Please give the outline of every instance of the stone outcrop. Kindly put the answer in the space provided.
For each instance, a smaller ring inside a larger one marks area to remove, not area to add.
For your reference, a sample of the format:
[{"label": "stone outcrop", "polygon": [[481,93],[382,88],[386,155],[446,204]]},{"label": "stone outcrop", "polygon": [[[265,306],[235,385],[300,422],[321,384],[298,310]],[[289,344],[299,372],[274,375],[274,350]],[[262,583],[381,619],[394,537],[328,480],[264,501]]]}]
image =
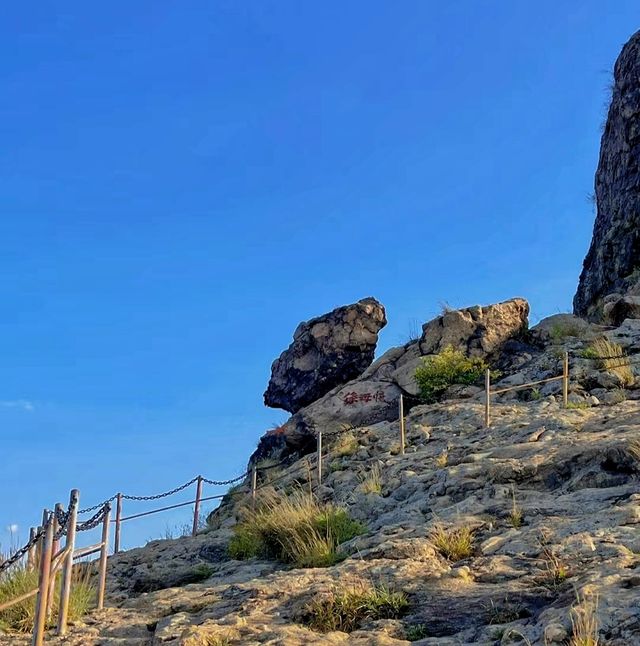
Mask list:
[{"label": "stone outcrop", "polygon": [[615,64],[613,91],[605,128],[602,138],[599,162],[595,180],[595,192],[597,212],[591,245],[585,258],[577,292],[574,298],[574,313],[592,320],[608,322],[603,311],[604,298],[611,294],[621,295],[631,291],[636,293],[640,275],[640,168],[640,32],[637,32],[624,46]]},{"label": "stone outcrop", "polygon": [[271,378],[264,396],[265,404],[270,407],[281,408],[293,413],[321,398],[334,388],[346,383],[362,374],[373,361],[379,332],[387,323],[384,306],[373,298],[365,298],[354,304],[340,307],[329,313],[300,324],[294,334],[293,342],[273,364]]},{"label": "stone outcrop", "polygon": [[470,356],[481,356],[493,354],[508,340],[517,336],[527,329],[528,323],[529,306],[526,300],[521,298],[515,298],[504,302],[483,307],[476,306],[458,310],[447,310],[440,316],[424,325],[420,345],[420,352],[425,355],[438,353],[448,346],[464,351]]}]

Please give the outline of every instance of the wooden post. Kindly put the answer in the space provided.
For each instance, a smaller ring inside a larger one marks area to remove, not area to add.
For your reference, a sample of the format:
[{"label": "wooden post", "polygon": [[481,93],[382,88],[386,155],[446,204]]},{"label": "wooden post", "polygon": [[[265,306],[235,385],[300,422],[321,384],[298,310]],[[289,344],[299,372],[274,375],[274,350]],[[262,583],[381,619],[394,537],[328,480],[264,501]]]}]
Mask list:
[{"label": "wooden post", "polygon": [[317,469],[318,485],[320,486],[322,482],[322,431],[320,430],[317,435]]},{"label": "wooden post", "polygon": [[65,547],[69,549],[69,553],[65,558],[62,568],[62,577],[60,594],[58,624],[57,627],[57,634],[62,635],[66,634],[67,626],[69,601],[72,581],[73,557],[75,546],[77,515],[80,494],[78,490],[74,488],[70,495],[69,516],[67,521],[66,540]]},{"label": "wooden post", "polygon": [[251,494],[253,508],[255,509],[256,500],[257,484],[257,466],[254,464],[252,468]]},{"label": "wooden post", "polygon": [[46,519],[45,524],[46,528],[42,543],[39,574],[39,588],[36,601],[36,606],[32,642],[32,646],[42,646],[46,627],[47,611],[47,600],[49,589],[50,572],[54,531],[53,524],[50,518],[50,511]]},{"label": "wooden post", "polygon": [[115,525],[114,548],[114,554],[118,554],[120,550],[121,527],[122,507],[122,494],[118,492],[116,500],[116,514]]},{"label": "wooden post", "polygon": [[[60,503],[56,503],[54,516],[52,521],[54,534],[52,546],[52,556],[55,556],[58,552],[60,548],[60,540],[55,537],[60,527],[57,519],[59,513],[64,513],[64,506]],[[55,588],[57,576],[57,572],[51,572],[49,584],[49,590],[47,600],[47,622],[50,617],[55,593]]]},{"label": "wooden post", "polygon": [[484,420],[486,429],[490,426],[490,396],[491,378],[490,369],[487,368],[485,375],[485,413]]},{"label": "wooden post", "polygon": [[104,514],[102,532],[102,545],[100,553],[98,584],[98,590],[97,609],[101,611],[104,607],[104,603],[107,571],[107,564],[109,544],[109,530],[111,506],[108,503]]},{"label": "wooden post", "polygon": [[399,415],[400,437],[400,454],[403,455],[405,454],[405,428],[404,409],[404,405],[403,396],[401,393],[399,400]]},{"label": "wooden post", "polygon": [[203,479],[199,474],[197,481],[196,494],[195,502],[193,524],[192,531],[192,535],[194,538],[197,534],[199,525],[200,507],[202,495]]},{"label": "wooden post", "polygon": [[[37,559],[37,547],[34,543],[28,551],[27,558],[27,566],[28,570],[32,571],[36,567]],[[37,530],[34,526],[30,528],[29,541],[31,542],[34,540]]]},{"label": "wooden post", "polygon": [[569,363],[568,352],[565,352],[563,359],[563,405],[565,409],[568,407],[568,401],[569,379]]}]

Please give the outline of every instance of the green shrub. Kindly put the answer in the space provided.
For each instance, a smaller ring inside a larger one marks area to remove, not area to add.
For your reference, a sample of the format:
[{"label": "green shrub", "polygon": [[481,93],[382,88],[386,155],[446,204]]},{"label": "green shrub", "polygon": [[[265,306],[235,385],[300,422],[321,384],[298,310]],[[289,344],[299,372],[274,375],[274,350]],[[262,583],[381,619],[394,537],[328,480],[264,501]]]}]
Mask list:
[{"label": "green shrub", "polygon": [[406,611],[409,604],[405,593],[391,591],[388,587],[361,583],[349,589],[334,591],[324,597],[315,600],[306,606],[304,620],[307,625],[316,630],[322,632],[340,631],[349,633],[359,628],[365,620],[392,619],[401,617]]},{"label": "green shrub", "polygon": [[417,641],[425,638],[429,636],[428,628],[426,624],[414,624],[408,626],[405,630],[405,636],[408,641]]},{"label": "green shrub", "polygon": [[244,559],[256,556],[276,559],[302,567],[326,567],[343,559],[345,555],[339,551],[339,544],[364,532],[365,526],[352,519],[344,509],[330,504],[321,504],[310,494],[298,490],[288,497],[274,494],[266,494],[257,510],[247,510],[243,519],[235,528],[235,534],[228,547],[231,558]]},{"label": "green shrub", "polygon": [[450,385],[457,384],[472,384],[478,381],[485,372],[488,366],[483,359],[476,357],[467,357],[462,351],[454,349],[452,346],[448,346],[438,354],[425,357],[422,365],[416,369],[415,376],[422,398],[428,403],[432,403],[438,400]]}]

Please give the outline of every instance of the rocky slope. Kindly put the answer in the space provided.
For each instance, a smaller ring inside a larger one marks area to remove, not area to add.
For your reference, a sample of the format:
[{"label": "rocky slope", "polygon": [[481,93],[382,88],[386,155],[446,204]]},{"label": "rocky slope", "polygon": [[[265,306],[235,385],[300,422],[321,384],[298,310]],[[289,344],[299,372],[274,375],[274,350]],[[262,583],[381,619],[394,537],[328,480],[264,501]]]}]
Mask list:
[{"label": "rocky slope", "polygon": [[[580,354],[601,333],[622,343],[630,356],[640,350],[640,321],[628,321],[618,329],[608,331],[565,314],[543,322],[528,334],[536,351],[525,357],[521,347],[519,366],[495,385],[517,384],[542,375],[558,374],[563,351],[571,352],[571,410],[561,409],[557,381],[545,385],[538,391],[513,392],[496,397],[492,427],[482,428],[482,393],[477,387],[453,388],[443,403],[413,406],[407,418],[408,447],[405,456],[398,453],[398,421],[382,421],[353,429],[327,439],[324,481],[314,492],[322,500],[337,502],[367,526],[364,533],[343,545],[348,557],[332,567],[302,569],[255,558],[245,561],[231,560],[226,549],[243,504],[249,499],[245,483],[213,517],[210,529],[197,537],[153,542],[110,559],[109,609],[72,628],[64,644],[114,646],[118,645],[327,644],[409,644],[407,636],[421,637],[412,643],[428,646],[471,644],[565,644],[571,633],[571,614],[577,595],[598,600],[597,617],[602,644],[626,646],[640,642],[640,441],[640,391],[631,385],[623,391],[617,378]],[[366,622],[355,632],[318,633],[304,623],[306,604],[359,581],[383,584],[406,594],[410,604],[404,617]],[[284,492],[316,482],[314,455],[292,456],[285,467],[268,471],[261,482]],[[432,530],[436,527],[473,529],[472,555],[456,562],[438,551]],[[379,475],[379,489],[365,486],[374,473]],[[27,644],[14,636],[0,643]]]},{"label": "rocky slope", "polygon": [[640,32],[636,32],[623,48],[615,64],[611,103],[601,143],[600,158],[595,180],[595,192],[597,213],[591,245],[586,257],[577,292],[574,299],[574,312],[594,320],[606,321],[611,316],[614,324],[619,324],[627,315],[640,315],[640,240]]}]

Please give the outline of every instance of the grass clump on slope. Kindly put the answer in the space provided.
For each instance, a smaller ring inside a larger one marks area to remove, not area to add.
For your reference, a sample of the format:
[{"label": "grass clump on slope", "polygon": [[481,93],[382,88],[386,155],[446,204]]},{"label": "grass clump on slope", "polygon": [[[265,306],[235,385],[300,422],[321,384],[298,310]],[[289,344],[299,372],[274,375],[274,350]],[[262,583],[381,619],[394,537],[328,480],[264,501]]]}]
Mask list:
[{"label": "grass clump on slope", "polygon": [[[37,588],[39,575],[37,567],[31,570],[20,564],[11,568],[6,572],[0,575],[0,606]],[[91,583],[89,569],[74,567],[69,606],[69,618],[71,622],[76,621],[88,612],[94,605],[96,596],[96,587]],[[0,631],[31,632],[34,623],[35,613],[35,597],[31,597],[12,606],[0,612]],[[53,622],[58,615],[59,588],[60,576],[55,590],[51,616]]]},{"label": "grass clump on slope", "polygon": [[274,493],[266,494],[255,509],[246,510],[243,519],[235,528],[235,534],[230,542],[228,550],[231,558],[244,559],[256,556],[275,559],[301,567],[327,567],[343,559],[345,555],[339,549],[340,544],[364,532],[365,528],[363,524],[352,519],[344,509],[330,504],[320,504],[312,494],[300,490],[287,497]]},{"label": "grass clump on slope", "polygon": [[332,592],[306,605],[304,621],[309,627],[320,632],[340,631],[349,633],[359,628],[365,620],[392,619],[401,617],[406,611],[409,605],[407,597],[403,592],[393,591],[386,587],[365,583],[360,583],[350,588]]}]

